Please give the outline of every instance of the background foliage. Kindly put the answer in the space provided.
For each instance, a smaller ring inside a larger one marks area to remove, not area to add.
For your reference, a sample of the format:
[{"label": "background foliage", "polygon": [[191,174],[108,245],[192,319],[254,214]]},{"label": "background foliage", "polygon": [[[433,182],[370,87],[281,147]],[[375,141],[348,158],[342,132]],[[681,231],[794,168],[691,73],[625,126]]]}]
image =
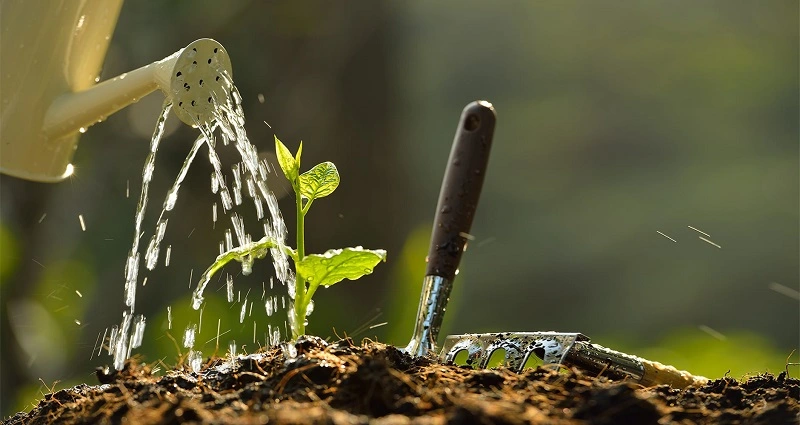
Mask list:
[{"label": "background foliage", "polygon": [[[318,293],[309,331],[325,336],[344,333],[404,345],[411,333],[436,197],[459,113],[468,101],[487,98],[498,109],[498,124],[484,192],[445,323],[445,333],[503,330],[583,331],[599,343],[714,377],[780,370],[800,339],[798,315],[799,224],[798,127],[798,2],[650,1],[631,3],[575,1],[429,2],[220,1],[126,2],[101,77],[105,79],[165,57],[199,37],[217,38],[230,52],[236,83],[244,97],[248,133],[262,150],[271,150],[273,130],[293,150],[302,138],[306,164],[334,161],[343,177],[340,189],[306,218],[308,251],[351,245],[387,248],[389,261],[359,283],[348,282]],[[26,409],[55,379],[60,387],[94,380],[92,367],[111,363],[109,356],[90,354],[102,330],[118,322],[123,306],[123,266],[130,245],[143,161],[162,97],[156,93],[91,128],[82,138],[75,158],[76,176],[55,186],[3,178],[0,211],[0,289],[2,293],[2,413]],[[190,172],[164,240],[172,249],[171,265],[149,273],[136,309],[149,318],[142,353],[147,361],[175,365],[179,351],[166,333],[179,340],[183,327],[200,319],[190,307],[190,281],[214,260],[226,221],[212,228],[208,164],[200,160]],[[204,355],[223,354],[231,338],[246,351],[256,350],[268,325],[283,326],[283,315],[267,318],[261,305],[240,325],[240,303],[228,304],[218,282],[210,290],[198,340]],[[160,204],[197,132],[173,121],[157,161],[152,204]],[[256,264],[251,279],[236,278],[236,290],[256,301],[269,282],[271,264]],[[293,228],[291,196],[281,202],[289,229]],[[151,211],[144,225],[152,233],[157,213]],[[173,329],[167,329],[166,306],[172,307]],[[707,232],[717,248],[688,226]],[[80,230],[78,214],[84,215],[87,231]],[[216,345],[217,325],[224,334]]]}]

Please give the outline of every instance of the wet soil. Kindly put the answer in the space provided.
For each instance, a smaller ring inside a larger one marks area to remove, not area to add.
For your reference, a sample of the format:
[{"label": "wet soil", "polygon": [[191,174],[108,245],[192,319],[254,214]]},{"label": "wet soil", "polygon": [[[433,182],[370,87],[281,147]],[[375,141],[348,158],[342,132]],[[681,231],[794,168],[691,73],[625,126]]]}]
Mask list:
[{"label": "wet soil", "polygon": [[23,412],[3,421],[9,424],[113,424],[117,423],[150,424],[190,423],[271,424],[309,423],[320,424],[438,424],[451,423],[506,424],[542,423],[553,424],[641,424],[670,423],[693,424],[798,424],[800,408],[800,380],[781,375],[762,374],[740,381],[729,378],[713,380],[703,387],[679,390],[664,386],[644,388],[633,383],[585,375],[576,370],[529,369],[519,375],[506,369],[474,370],[459,366],[442,365],[431,359],[411,357],[390,346],[369,342],[359,346],[348,339],[328,345],[316,338],[305,338],[296,343],[297,356],[288,360],[280,348],[238,358],[234,368],[229,359],[209,359],[198,374],[181,368],[156,377],[148,365],[129,360],[122,372],[98,371],[99,385],[81,385],[46,395],[30,412]]}]

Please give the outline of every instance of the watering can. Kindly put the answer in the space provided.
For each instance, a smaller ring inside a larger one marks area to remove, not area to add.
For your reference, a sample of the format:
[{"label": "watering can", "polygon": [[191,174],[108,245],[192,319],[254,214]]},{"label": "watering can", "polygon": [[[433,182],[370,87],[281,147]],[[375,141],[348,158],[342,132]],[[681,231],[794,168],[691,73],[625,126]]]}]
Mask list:
[{"label": "watering can", "polygon": [[159,88],[173,104],[173,111],[187,125],[196,126],[211,122],[216,103],[221,103],[230,96],[232,72],[230,60],[224,48],[212,39],[199,39],[166,58],[97,84],[98,78],[122,4],[122,0],[92,0],[53,2],[46,0],[3,0],[0,4],[0,60],[3,64],[0,88],[0,172],[23,179],[41,182],[59,182],[73,173],[72,160],[80,134],[94,124]]}]

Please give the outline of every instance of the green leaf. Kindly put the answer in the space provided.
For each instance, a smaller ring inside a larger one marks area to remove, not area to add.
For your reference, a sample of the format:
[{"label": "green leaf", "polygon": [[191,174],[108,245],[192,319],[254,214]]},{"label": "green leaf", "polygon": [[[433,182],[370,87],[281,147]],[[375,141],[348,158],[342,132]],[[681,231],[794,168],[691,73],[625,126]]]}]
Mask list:
[{"label": "green leaf", "polygon": [[276,153],[280,167],[289,181],[294,185],[295,182],[299,174],[299,164],[285,145],[275,136]]},{"label": "green leaf", "polygon": [[299,176],[300,188],[301,195],[307,199],[312,200],[330,195],[338,186],[340,181],[340,177],[335,165],[331,162],[325,162],[317,165]]},{"label": "green leaf", "polygon": [[297,265],[297,272],[313,286],[321,285],[326,287],[346,279],[355,280],[365,275],[372,273],[374,267],[380,262],[386,260],[386,250],[368,250],[360,247],[329,250],[324,254],[311,254],[303,258]]},{"label": "green leaf", "polygon": [[297,252],[268,236],[264,236],[262,239],[231,249],[219,255],[211,266],[207,268],[200,278],[192,301],[194,309],[198,309],[203,301],[202,293],[212,277],[229,262],[235,260],[242,263],[242,272],[246,275],[250,273],[252,265],[253,259],[262,259],[273,249],[277,249],[293,259],[297,259]]},{"label": "green leaf", "polygon": [[295,155],[295,161],[299,170],[301,162],[301,157],[303,145],[302,141],[301,140],[299,146],[298,150]]},{"label": "green leaf", "polygon": [[201,280],[212,277],[216,272],[228,263],[233,260],[243,263],[252,262],[253,259],[262,259],[269,253],[270,249],[277,248],[292,258],[296,258],[296,252],[290,248],[278,243],[277,240],[269,236],[265,236],[259,240],[251,242],[231,249],[217,256],[215,261],[203,274]]}]

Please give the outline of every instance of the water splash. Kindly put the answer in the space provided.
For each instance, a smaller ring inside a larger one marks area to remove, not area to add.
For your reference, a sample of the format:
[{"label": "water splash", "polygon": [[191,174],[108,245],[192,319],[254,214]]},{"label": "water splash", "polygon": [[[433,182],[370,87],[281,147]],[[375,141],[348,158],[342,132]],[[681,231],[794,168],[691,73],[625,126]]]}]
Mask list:
[{"label": "water splash", "polygon": [[[120,325],[112,327],[108,347],[109,354],[113,356],[115,369],[121,370],[132,349],[142,344],[146,320],[143,315],[134,316],[139,275],[140,260],[142,256],[147,270],[153,270],[157,267],[161,245],[165,236],[169,219],[164,217],[176,207],[181,186],[200,149],[206,145],[208,160],[213,169],[210,179],[212,193],[218,195],[223,215],[230,214],[231,227],[225,230],[225,239],[220,245],[220,253],[252,242],[253,238],[247,231],[243,219],[237,214],[231,214],[233,207],[243,205],[245,196],[252,199],[257,218],[262,223],[265,236],[277,241],[277,246],[270,249],[275,275],[280,282],[293,288],[295,278],[285,251],[285,242],[288,232],[274,195],[267,184],[270,168],[267,162],[259,159],[257,149],[249,140],[244,128],[245,120],[239,92],[228,75],[223,72],[222,76],[230,96],[222,101],[213,98],[215,119],[211,124],[197,124],[200,134],[194,142],[171,188],[167,191],[155,229],[144,252],[140,253],[140,240],[144,235],[142,225],[149,198],[149,188],[153,178],[156,156],[163,135],[166,120],[173,106],[166,100],[158,118],[142,172],[142,187],[135,214],[134,236],[124,269],[125,284],[124,297],[126,308]],[[232,182],[226,182],[220,157],[216,150],[216,131],[221,134],[223,145],[233,144],[242,161],[231,166]],[[191,349],[188,360],[193,370],[197,371],[202,363],[202,355],[194,349],[196,326],[192,325],[184,333],[184,346]],[[208,282],[201,279],[192,295],[192,307],[199,310],[203,303],[203,292]],[[280,327],[269,326],[267,337],[271,346],[279,344],[281,337]],[[250,274],[252,270],[252,257],[242,260],[242,275]],[[265,302],[269,314],[278,310],[277,296]],[[226,284],[228,302],[233,300],[233,280],[230,275]],[[217,223],[217,204],[215,201],[212,211],[214,227]],[[247,303],[246,296],[239,316],[242,323]],[[171,245],[167,248],[165,266],[169,265]],[[168,328],[172,327],[171,308],[168,308]],[[282,297],[282,306],[286,308],[286,300]]]},{"label": "water splash", "polygon": [[245,299],[243,303],[242,304],[240,312],[240,317],[239,322],[242,323],[243,323],[245,317],[247,306],[247,297],[245,297]]},{"label": "water splash", "polygon": [[163,240],[168,222],[168,219],[161,219],[158,223],[156,232],[151,239],[145,254],[146,266],[148,270],[153,270],[156,266],[160,249],[160,245]]},{"label": "water splash", "polygon": [[187,359],[191,368],[194,373],[198,373],[202,366],[202,352],[193,350],[189,354],[188,359]]},{"label": "water splash", "polygon": [[140,347],[142,343],[145,326],[146,321],[144,315],[138,315],[135,320],[134,331],[132,338],[131,348],[136,348]]},{"label": "water splash", "polygon": [[233,278],[230,274],[226,274],[226,286],[227,300],[229,303],[233,302],[234,297],[233,286]]},{"label": "water splash", "polygon": [[167,99],[163,104],[161,113],[158,118],[151,140],[149,151],[144,164],[142,174],[142,188],[138,202],[135,217],[134,235],[131,249],[126,260],[124,272],[125,281],[124,292],[124,299],[127,310],[123,312],[123,318],[120,326],[112,328],[112,334],[109,340],[109,353],[114,359],[114,367],[118,370],[123,369],[125,360],[130,356],[130,350],[136,346],[140,345],[143,336],[145,319],[142,315],[137,320],[136,328],[134,335],[130,335],[131,323],[135,309],[136,289],[137,289],[140,254],[139,253],[139,243],[142,233],[142,224],[148,200],[149,185],[152,179],[157,151],[164,132],[167,117],[172,107],[172,103]]},{"label": "water splash", "polygon": [[125,360],[129,357],[130,351],[130,342],[128,336],[130,332],[130,329],[132,314],[127,311],[123,311],[123,318],[122,323],[113,338],[114,342],[110,347],[110,354],[113,356],[115,369],[122,370],[124,367]]},{"label": "water splash", "polygon": [[[232,189],[235,197],[232,201],[223,173],[218,154],[209,148],[209,159],[214,171],[211,178],[212,190],[218,190],[225,213],[242,202],[242,181],[247,187],[247,193],[254,201],[259,219],[264,218],[263,201],[266,200],[270,214],[263,222],[264,235],[278,241],[278,247],[270,249],[277,278],[282,282],[286,283],[293,280],[288,258],[283,249],[288,232],[285,225],[274,194],[269,190],[267,182],[268,166],[259,159],[257,149],[250,141],[244,129],[245,118],[241,105],[241,97],[229,77],[222,74],[231,95],[224,104],[217,104],[215,111],[216,122],[222,135],[223,143],[232,143],[243,160],[232,167],[233,179]],[[253,237],[245,231],[243,220],[234,213],[231,217],[233,232],[227,228],[223,245],[225,251],[250,243]],[[208,282],[208,277],[203,277],[193,294],[192,307],[197,310],[203,302],[203,294]],[[205,125],[199,125],[200,129],[207,139],[210,148],[215,144],[215,136],[213,130]],[[247,276],[252,270],[252,258],[246,258],[242,263],[243,274]],[[234,246],[233,235],[234,231],[238,244]]]},{"label": "water splash", "polygon": [[296,346],[290,342],[285,343],[281,344],[282,351],[285,360],[292,360],[296,359],[298,354]]},{"label": "water splash", "polygon": [[237,365],[236,359],[237,351],[237,346],[235,340],[231,340],[229,343],[229,359],[228,363],[229,367],[233,370],[235,370]]},{"label": "water splash", "polygon": [[[157,151],[164,132],[167,117],[172,107],[172,103],[167,99],[162,106],[162,111],[158,118],[154,132],[151,139],[150,150],[146,158],[143,170],[143,175],[142,188],[135,215],[135,227],[132,247],[129,253],[125,274],[126,280],[125,288],[126,298],[126,304],[130,309],[131,315],[135,309],[135,293],[137,281],[139,262],[139,242],[142,231],[142,224],[148,200],[149,185],[152,179]],[[132,291],[133,295],[129,295]]]},{"label": "water splash", "polygon": [[197,325],[193,324],[189,324],[186,328],[184,332],[183,339],[182,343],[184,348],[190,348],[190,349],[194,347],[195,340],[195,336],[197,331]]}]

